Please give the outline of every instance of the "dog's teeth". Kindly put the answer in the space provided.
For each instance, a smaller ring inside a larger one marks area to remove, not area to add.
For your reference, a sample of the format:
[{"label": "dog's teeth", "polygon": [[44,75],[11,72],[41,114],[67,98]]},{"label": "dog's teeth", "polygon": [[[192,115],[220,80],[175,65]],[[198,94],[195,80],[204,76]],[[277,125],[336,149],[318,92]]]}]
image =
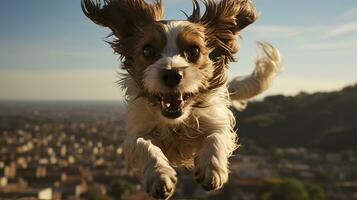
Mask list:
[{"label": "dog's teeth", "polygon": [[161,106],[164,108],[169,108],[171,105],[171,103],[166,103],[168,102],[161,101]]},{"label": "dog's teeth", "polygon": [[183,94],[181,92],[178,97],[178,100],[182,101],[183,99]]}]

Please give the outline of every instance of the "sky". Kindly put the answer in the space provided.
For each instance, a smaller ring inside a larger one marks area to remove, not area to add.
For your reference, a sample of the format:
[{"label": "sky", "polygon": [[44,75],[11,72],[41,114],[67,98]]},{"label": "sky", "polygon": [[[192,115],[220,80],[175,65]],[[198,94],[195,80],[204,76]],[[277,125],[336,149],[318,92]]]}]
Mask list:
[{"label": "sky", "polygon": [[[104,41],[109,33],[109,29],[97,26],[84,16],[81,10],[79,0],[63,0],[59,1],[51,0],[2,0],[0,4],[0,100],[118,100],[122,98],[121,91],[115,83],[120,63],[118,57]],[[357,82],[357,67],[355,63],[357,56],[357,0],[301,0],[297,1],[289,0],[254,0],[260,15],[259,19],[241,33],[242,38],[238,40],[241,47],[240,52],[236,55],[238,62],[229,64],[229,77],[248,74],[254,69],[254,59],[259,53],[254,42],[263,40],[271,43],[278,48],[283,56],[284,69],[275,80],[271,88],[258,98],[273,94],[295,95],[302,91],[307,92],[328,91],[337,90]],[[185,19],[180,9],[190,13],[192,9],[191,0],[163,0],[165,7],[165,19]]]}]

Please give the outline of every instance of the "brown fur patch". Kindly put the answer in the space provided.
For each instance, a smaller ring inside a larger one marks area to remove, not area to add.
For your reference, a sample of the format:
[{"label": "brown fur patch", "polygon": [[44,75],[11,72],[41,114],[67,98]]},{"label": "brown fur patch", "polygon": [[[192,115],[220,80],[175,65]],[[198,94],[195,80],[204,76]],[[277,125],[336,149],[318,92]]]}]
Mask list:
[{"label": "brown fur patch", "polygon": [[206,33],[208,37],[208,41],[207,42],[209,47],[214,49],[211,56],[212,58],[216,58],[221,56],[225,56],[227,61],[234,61],[233,54],[237,52],[238,48],[236,44],[236,37],[239,31],[255,21],[257,17],[254,5],[252,4],[250,0],[223,0],[219,1],[209,0],[204,0],[204,4],[206,8],[204,14],[200,17],[200,7],[197,0],[193,0],[193,4],[194,6],[192,15],[187,19],[192,22],[201,24],[206,27]]},{"label": "brown fur patch", "polygon": [[[133,36],[122,41],[122,50],[124,47],[125,51],[123,54],[125,56],[125,60],[123,63],[123,68],[126,69],[135,81],[141,84],[143,72],[146,68],[148,66],[152,64],[161,58],[161,54],[166,45],[166,37],[164,32],[164,28],[162,24],[158,22],[154,22],[142,28]],[[154,58],[150,59],[145,58],[143,54],[143,50],[146,45],[151,45],[155,49],[157,54]]]},{"label": "brown fur patch", "polygon": [[103,5],[101,0],[82,0],[81,3],[82,9],[85,15],[95,23],[102,26],[110,28],[112,30],[112,34],[116,37],[114,41],[108,42],[111,45],[115,52],[121,56],[123,70],[125,68],[133,78],[139,78],[137,73],[133,68],[133,53],[135,49],[133,45],[137,42],[137,37],[134,37],[146,26],[160,20],[163,18],[163,9],[161,0],[154,0],[153,4],[148,3],[143,0],[104,0]]},{"label": "brown fur patch", "polygon": [[210,81],[210,89],[218,88],[219,87],[226,83],[227,78],[226,71],[227,65],[229,61],[235,61],[234,55],[238,50],[238,45],[236,41],[237,36],[241,30],[256,20],[257,14],[254,6],[250,0],[223,0],[219,1],[211,0],[203,0],[206,9],[203,15],[201,17],[199,4],[197,0],[193,0],[193,11],[192,15],[188,17],[188,21],[200,24],[205,27],[205,33],[207,37],[206,43],[208,48],[212,50],[210,57],[214,62],[215,68],[213,77]]},{"label": "brown fur patch", "polygon": [[163,11],[162,4],[161,0],[155,0],[151,5],[143,0],[105,0],[103,6],[100,0],[96,0],[94,3],[92,0],[82,0],[81,3],[82,9],[86,16],[90,19],[97,24],[102,26],[109,27],[112,31],[114,35],[121,39],[121,38],[126,37],[131,35],[135,32],[136,28],[141,27],[151,22],[157,21],[163,19]]},{"label": "brown fur patch", "polygon": [[207,49],[206,44],[206,38],[204,34],[204,27],[197,24],[190,24],[189,26],[185,26],[180,32],[177,38],[177,45],[181,52],[182,56],[186,57],[186,59],[189,59],[186,53],[185,53],[189,48],[193,46],[197,46],[199,48],[200,54],[198,58],[190,61],[192,62],[200,68],[204,68],[206,66],[208,57],[207,56],[209,52],[209,49]]},{"label": "brown fur patch", "polygon": [[[140,68],[144,68],[149,65],[153,63],[160,58],[162,52],[166,45],[166,38],[163,25],[159,23],[153,23],[149,25],[148,25],[141,29],[139,34],[135,35],[133,42],[133,44],[129,45],[134,47],[133,56],[134,58],[135,56],[135,66],[139,67]],[[150,46],[154,47],[155,50],[157,54],[153,59],[148,59],[143,56],[143,49],[146,45],[150,45]]]}]

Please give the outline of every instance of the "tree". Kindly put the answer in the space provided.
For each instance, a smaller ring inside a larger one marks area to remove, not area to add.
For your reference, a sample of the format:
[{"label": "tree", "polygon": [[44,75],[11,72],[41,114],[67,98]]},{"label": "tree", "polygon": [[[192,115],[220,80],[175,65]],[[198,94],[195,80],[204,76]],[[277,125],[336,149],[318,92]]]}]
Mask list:
[{"label": "tree", "polygon": [[312,183],[306,183],[304,184],[306,191],[307,191],[309,195],[309,199],[312,200],[321,200],[325,199],[325,193],[322,187],[316,184]]},{"label": "tree", "polygon": [[262,190],[259,195],[261,200],[323,200],[325,196],[324,191],[322,187],[316,184],[310,183],[306,183],[296,179],[290,178],[283,179],[275,178],[264,179],[264,185]]},{"label": "tree", "polygon": [[113,183],[109,190],[108,194],[114,198],[114,199],[119,200],[124,199],[135,192],[137,190],[136,188],[136,184],[130,181],[123,178],[121,179],[119,179]]},{"label": "tree", "polygon": [[299,181],[295,179],[286,179],[281,182],[281,183],[274,186],[271,194],[269,198],[269,200],[309,200],[309,196],[302,183],[302,182]]}]

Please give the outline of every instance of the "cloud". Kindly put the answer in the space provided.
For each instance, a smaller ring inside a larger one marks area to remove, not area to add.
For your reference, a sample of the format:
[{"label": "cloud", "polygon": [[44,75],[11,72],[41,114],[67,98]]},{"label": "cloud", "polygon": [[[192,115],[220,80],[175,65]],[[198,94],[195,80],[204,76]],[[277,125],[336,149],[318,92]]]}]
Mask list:
[{"label": "cloud", "polygon": [[298,27],[291,26],[277,25],[257,25],[252,27],[251,28],[250,30],[257,33],[262,33],[272,35],[280,36],[289,37],[301,34],[304,31]]},{"label": "cloud", "polygon": [[117,78],[116,72],[112,70],[85,69],[81,70],[47,70],[33,71],[27,70],[2,70],[0,76],[0,100],[7,100],[15,99],[19,100],[119,100],[122,96],[119,87],[116,86],[115,82]]},{"label": "cloud", "polygon": [[357,7],[355,8],[353,8],[344,12],[340,17],[340,18],[345,19],[350,19],[356,16],[357,16]]},{"label": "cloud", "polygon": [[256,25],[251,27],[250,30],[257,34],[267,34],[270,36],[278,37],[281,38],[281,37],[288,38],[298,36],[303,34],[312,33],[316,33],[325,31],[328,28],[325,26],[299,26],[281,25],[277,25],[271,24],[269,25]]},{"label": "cloud", "polygon": [[357,21],[352,21],[333,27],[328,28],[330,29],[330,30],[326,32],[325,36],[323,38],[325,39],[333,37],[335,37],[347,34],[352,32],[356,32],[357,30]]},{"label": "cloud", "polygon": [[[346,40],[346,38],[341,36],[353,33],[357,33],[357,21],[351,21],[343,24],[337,25],[336,24],[327,26],[321,25],[313,26],[315,25],[301,26],[277,25],[258,25],[254,26],[249,30],[256,34],[264,34],[264,37],[268,36],[282,39],[286,38],[299,37],[306,43],[300,45],[300,48],[304,49],[323,50],[332,50],[353,48],[357,48],[357,39],[354,39],[357,34],[354,34],[352,39]],[[309,38],[304,36],[309,35]]]},{"label": "cloud", "polygon": [[351,21],[344,23],[340,24],[326,25],[312,25],[300,26],[280,25],[276,25],[272,24],[268,25],[260,25],[252,26],[249,30],[257,34],[268,34],[271,36],[288,38],[298,36],[305,34],[320,34],[322,39],[327,39],[344,35],[351,33],[357,33],[357,21]]},{"label": "cloud", "polygon": [[356,48],[357,46],[357,39],[353,40],[347,40],[335,42],[323,42],[304,44],[300,46],[300,47],[304,49],[315,50],[337,50],[351,48]]}]

